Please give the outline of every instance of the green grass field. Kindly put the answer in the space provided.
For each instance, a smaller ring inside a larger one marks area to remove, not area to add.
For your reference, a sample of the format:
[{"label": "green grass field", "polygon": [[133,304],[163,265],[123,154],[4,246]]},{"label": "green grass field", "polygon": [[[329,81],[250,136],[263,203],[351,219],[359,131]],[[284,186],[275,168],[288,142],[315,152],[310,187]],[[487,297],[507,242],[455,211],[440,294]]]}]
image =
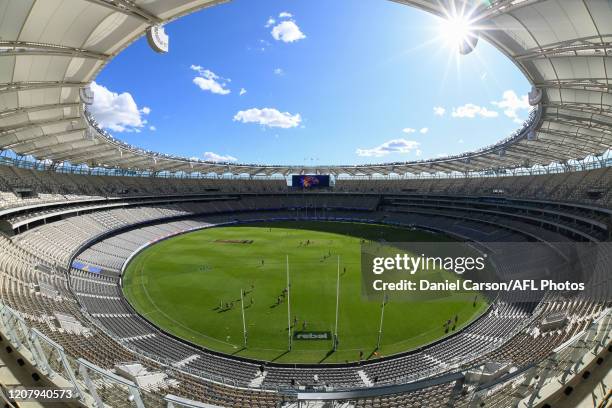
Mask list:
[{"label": "green grass field", "polygon": [[[445,236],[379,225],[332,222],[276,222],[206,229],[172,238],[147,248],[129,264],[123,279],[124,293],[137,311],[154,323],[175,335],[207,348],[230,354],[270,361],[300,363],[332,363],[358,360],[361,350],[366,358],[372,357],[377,341],[381,304],[363,300],[361,294],[360,245],[362,239],[398,242],[449,241]],[[379,355],[388,355],[410,350],[445,336],[443,322],[459,315],[458,328],[465,325],[487,309],[486,301],[480,300],[475,307],[464,297],[450,295],[440,302],[389,302],[385,309],[384,329]],[[296,330],[301,330],[306,321],[306,331],[334,331],[336,300],[337,256],[341,261],[341,279],[338,350],[331,354],[332,340],[294,340],[292,351],[288,352],[287,313],[286,299],[277,305],[278,297],[286,286],[286,255],[289,255],[291,284],[291,320],[297,319]],[[244,298],[248,340],[247,348],[243,346],[243,325],[240,303],[241,288],[249,292]],[[227,310],[220,306],[233,301],[235,306]]]}]

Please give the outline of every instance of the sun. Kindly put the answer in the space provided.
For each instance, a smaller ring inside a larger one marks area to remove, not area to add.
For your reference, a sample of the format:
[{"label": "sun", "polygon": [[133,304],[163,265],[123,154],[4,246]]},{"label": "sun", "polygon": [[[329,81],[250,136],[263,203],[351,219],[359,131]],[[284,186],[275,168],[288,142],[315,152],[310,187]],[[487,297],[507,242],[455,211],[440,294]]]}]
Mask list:
[{"label": "sun", "polygon": [[469,16],[470,15],[458,13],[459,14],[451,14],[442,19],[439,25],[439,36],[446,45],[449,48],[462,54],[469,54],[475,47],[478,41],[478,37],[477,30]]}]

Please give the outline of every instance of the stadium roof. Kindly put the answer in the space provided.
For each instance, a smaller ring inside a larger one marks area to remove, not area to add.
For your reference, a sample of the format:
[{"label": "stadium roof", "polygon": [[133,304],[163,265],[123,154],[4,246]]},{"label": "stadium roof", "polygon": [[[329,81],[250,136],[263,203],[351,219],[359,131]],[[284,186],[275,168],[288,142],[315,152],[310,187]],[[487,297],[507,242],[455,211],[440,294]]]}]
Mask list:
[{"label": "stadium roof", "polygon": [[[139,170],[266,175],[300,173],[321,173],[358,175],[481,171],[485,170],[546,165],[605,153],[612,144],[612,2],[605,0],[465,0],[468,9],[474,9],[480,36],[490,42],[515,62],[536,89],[530,96],[536,106],[528,122],[512,136],[481,150],[456,156],[422,161],[369,165],[331,166],[271,166],[259,164],[212,163],[146,151],[126,144],[101,131],[85,109],[91,101],[88,85],[109,61],[148,30],[162,49],[164,37],[153,28],[188,13],[224,2],[220,0],[0,0],[0,147],[42,160]],[[463,0],[392,0],[443,16],[450,8],[463,8]]]}]

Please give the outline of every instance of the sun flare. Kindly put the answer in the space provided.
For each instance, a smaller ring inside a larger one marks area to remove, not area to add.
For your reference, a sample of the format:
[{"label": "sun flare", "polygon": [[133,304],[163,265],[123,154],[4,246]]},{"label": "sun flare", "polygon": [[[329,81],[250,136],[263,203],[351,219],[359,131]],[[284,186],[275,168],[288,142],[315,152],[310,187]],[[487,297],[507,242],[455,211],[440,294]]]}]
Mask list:
[{"label": "sun flare", "polygon": [[473,50],[478,40],[476,29],[468,15],[460,14],[450,15],[441,21],[439,28],[440,37],[447,47],[463,54],[467,54]]}]

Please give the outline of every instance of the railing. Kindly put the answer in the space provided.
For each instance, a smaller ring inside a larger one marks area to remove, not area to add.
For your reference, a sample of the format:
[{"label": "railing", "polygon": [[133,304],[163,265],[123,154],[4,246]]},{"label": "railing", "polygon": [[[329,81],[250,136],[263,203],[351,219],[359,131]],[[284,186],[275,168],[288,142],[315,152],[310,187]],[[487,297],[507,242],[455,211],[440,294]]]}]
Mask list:
[{"label": "railing", "polygon": [[[106,406],[120,407],[125,406],[140,408],[165,406],[169,408],[190,407],[205,407],[210,408],[215,406],[208,404],[204,404],[170,395],[163,397],[140,388],[133,382],[95,365],[82,358],[75,358],[66,353],[64,348],[37,330],[29,327],[21,316],[9,307],[0,302],[0,332],[13,346],[16,350],[53,384],[53,388],[71,391],[72,399],[78,401],[89,407],[102,408]],[[0,401],[11,402],[4,394],[0,392]]]},{"label": "railing", "polygon": [[[39,331],[30,327],[20,315],[0,301],[0,331],[19,353],[32,364],[57,387],[72,390],[76,399],[88,406],[100,408],[104,406],[134,406],[138,408],[166,406],[170,408],[190,407],[195,408],[211,408],[213,405],[191,401],[172,395],[162,397],[138,387],[135,383],[97,366],[81,358],[75,358],[66,353],[63,347],[52,340]],[[512,405],[532,406],[541,398],[548,396],[571,380],[606,348],[612,339],[612,309],[606,309],[587,329],[553,351],[544,359],[525,370],[519,371],[499,382],[489,385],[471,387],[469,395],[456,398],[467,398],[476,404],[488,400],[487,406],[507,406],[508,401],[512,401]]]},{"label": "railing", "polygon": [[74,398],[87,406],[102,408],[105,404],[109,406],[118,406],[118,402],[131,402],[136,408],[145,408],[142,395],[143,391],[132,382],[94,365],[83,359],[77,359],[67,354],[62,346],[56,343],[37,330],[29,327],[21,316],[9,307],[0,302],[0,331],[20,354],[39,370],[53,384],[54,388],[70,390]]},{"label": "railing", "polygon": [[552,351],[548,356],[525,370],[519,371],[502,381],[475,387],[470,396],[471,406],[478,406],[486,401],[486,407],[505,407],[510,406],[527,407],[536,406],[560,391],[606,349],[612,340],[612,309],[608,308],[583,331]]}]

